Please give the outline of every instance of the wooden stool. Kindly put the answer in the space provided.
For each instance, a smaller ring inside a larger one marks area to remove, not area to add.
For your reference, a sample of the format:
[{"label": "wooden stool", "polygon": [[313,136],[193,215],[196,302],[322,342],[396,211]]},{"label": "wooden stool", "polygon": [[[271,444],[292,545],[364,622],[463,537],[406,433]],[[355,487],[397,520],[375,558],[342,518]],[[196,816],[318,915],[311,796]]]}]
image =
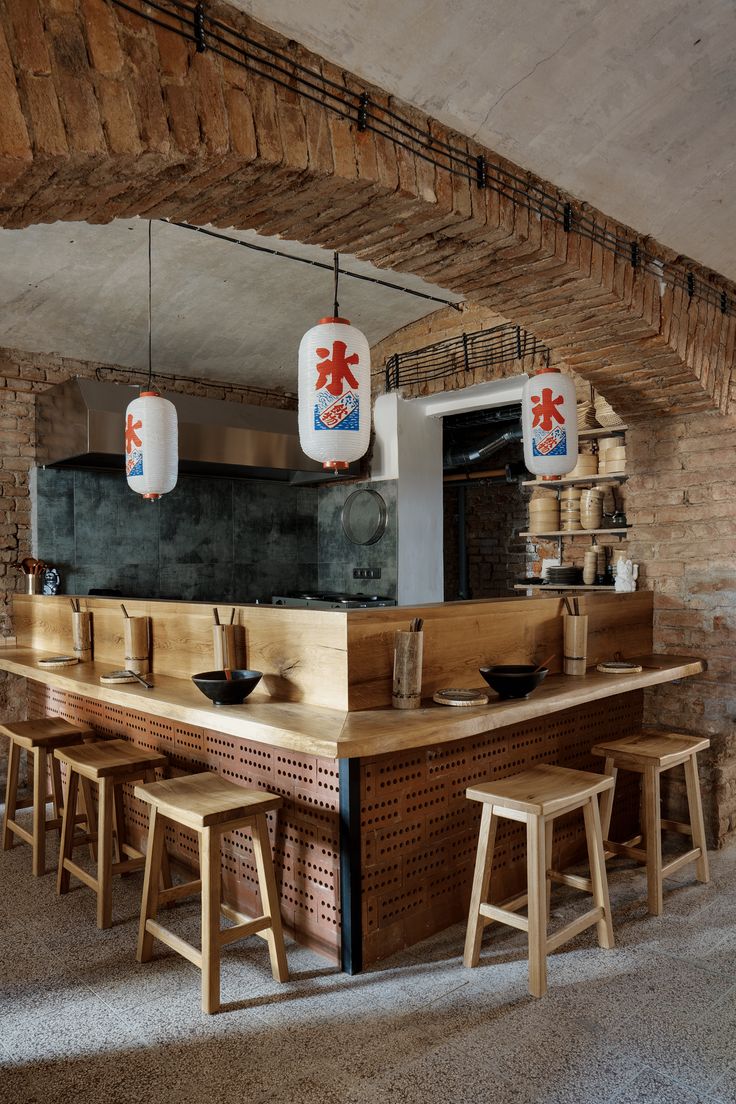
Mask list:
[{"label": "wooden stool", "polygon": [[[648,893],[648,912],[653,915],[661,915],[663,908],[663,879],[691,862],[696,863],[696,878],[704,884],[710,880],[696,754],[710,746],[709,739],[672,732],[645,730],[636,735],[596,745],[592,754],[605,757],[605,771],[614,781],[614,788],[604,794],[601,801],[601,817],[606,855],[625,855],[646,864]],[[623,843],[608,840],[612,811],[615,784],[618,768],[638,773],[642,776],[642,833]],[[661,818],[660,803],[660,774],[680,764],[684,766],[690,822],[686,824]],[[690,836],[695,846],[666,864],[662,863],[662,829]]]},{"label": "wooden stool", "polygon": [[[145,862],[143,853],[128,845],[125,839],[122,784],[143,779],[154,781],[155,769],[167,766],[166,757],[137,747],[125,740],[117,739],[69,748],[56,749],[54,756],[67,766],[61,852],[59,860],[57,890],[60,895],[68,892],[71,873],[97,893],[97,927],[110,928],[112,920],[112,876],[140,869]],[[75,808],[77,790],[80,777],[83,784],[95,783],[98,788],[97,836],[75,835],[75,817],[68,815],[70,810]],[[97,878],[73,862],[72,855],[75,846],[89,842],[91,837],[97,841]],[[113,820],[115,824],[115,862],[113,862]]]},{"label": "wooden stool", "polygon": [[[151,811],[137,954],[138,962],[151,960],[153,937],[157,938],[196,965],[202,971],[202,1010],[206,1013],[216,1012],[220,1006],[220,951],[223,946],[253,934],[259,934],[268,944],[273,978],[285,982],[289,977],[281,923],[279,896],[275,879],[265,813],[281,806],[281,798],[267,792],[245,789],[212,773],[207,772],[135,787],[135,795],[151,805]],[[221,902],[220,840],[223,833],[249,825],[264,914],[256,918],[248,918]],[[165,853],[164,839],[165,819],[196,831],[199,840],[200,879],[159,892],[157,870]],[[157,922],[158,907],[201,891],[201,951],[194,947]],[[220,913],[236,923],[233,927],[220,930]]]},{"label": "wooden stool", "polygon": [[[483,807],[463,963],[469,967],[477,966],[484,926],[496,920],[529,933],[529,990],[533,996],[543,996],[547,988],[546,955],[593,924],[597,925],[598,941],[601,947],[612,948],[614,944],[597,794],[612,789],[613,781],[610,777],[549,765],[539,765],[508,778],[468,788],[465,795],[470,799],[483,802]],[[499,906],[488,902],[496,827],[500,817],[526,823],[528,892]],[[579,808],[583,809],[591,879],[549,870],[552,851],[553,823],[555,818]],[[595,906],[551,936],[547,936],[551,880],[592,894]],[[518,916],[515,910],[528,905],[528,917]]]},{"label": "wooden stool", "polygon": [[[3,822],[3,850],[12,849],[15,835],[32,846],[32,874],[39,877],[45,873],[46,831],[60,828],[63,799],[59,766],[51,754],[55,748],[82,743],[84,739],[91,739],[94,734],[92,729],[84,723],[71,723],[60,717],[48,717],[34,720],[8,722],[0,725],[0,733],[8,736],[10,741],[8,762],[5,811]],[[17,796],[21,748],[33,754],[33,795],[31,800],[19,800]],[[33,811],[32,833],[21,827],[15,820],[16,810],[31,807]],[[54,818],[46,819],[49,767],[51,767],[51,798],[54,808]]]}]

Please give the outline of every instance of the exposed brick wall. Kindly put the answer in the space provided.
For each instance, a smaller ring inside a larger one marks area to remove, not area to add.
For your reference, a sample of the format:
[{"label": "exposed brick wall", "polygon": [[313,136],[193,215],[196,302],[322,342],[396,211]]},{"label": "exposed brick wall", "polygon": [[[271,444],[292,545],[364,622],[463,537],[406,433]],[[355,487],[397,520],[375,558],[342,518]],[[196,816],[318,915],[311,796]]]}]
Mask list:
[{"label": "exposed brick wall", "polygon": [[[733,541],[732,443],[719,454],[712,443],[724,428],[733,435],[736,397],[733,369],[736,318],[664,284],[597,245],[538,218],[492,191],[446,173],[371,131],[359,133],[353,123],[210,54],[195,55],[190,45],[101,0],[28,0],[0,6],[0,226],[21,226],[64,218],[97,222],[142,214],[256,229],[357,254],[381,266],[422,275],[530,330],[583,379],[590,380],[627,420],[638,419],[636,434],[630,436],[632,478],[626,504],[635,530],[629,551],[644,566],[643,583],[657,593],[657,646],[662,650],[699,652],[713,664],[706,678],[657,691],[649,697],[651,715],[712,732],[715,746],[709,762],[714,814],[721,834],[736,823],[736,749],[733,745]],[[26,411],[15,408],[3,469],[4,581],[8,562],[28,549],[27,473],[30,457]],[[214,13],[360,93],[366,85],[223,5],[211,5]],[[8,371],[14,381],[4,398],[22,404],[46,378]],[[448,140],[448,130],[407,106],[394,104],[421,129]],[[625,244],[632,232],[598,212],[587,210],[594,222]],[[734,285],[692,263],[695,276],[733,298]],[[678,258],[653,241],[649,247],[668,264]],[[379,89],[368,89],[374,104],[388,106],[392,101]],[[485,152],[472,141],[453,135],[473,156]],[[662,422],[639,424],[661,410],[671,416]],[[721,419],[697,413],[714,408],[731,417]]]},{"label": "exposed brick wall", "polygon": [[[591,380],[624,416],[667,410],[729,409],[735,399],[732,371],[736,318],[630,264],[626,247],[636,237],[628,228],[583,205],[575,206],[623,247],[622,257],[515,204],[512,199],[440,168],[372,130],[358,132],[356,123],[209,52],[196,55],[193,45],[103,0],[29,0],[0,7],[0,226],[20,226],[63,218],[99,222],[141,214],[255,229],[354,253],[383,267],[417,273],[528,328],[584,379]],[[397,109],[421,132],[493,159],[504,171],[543,187],[560,205],[571,198],[408,106],[400,103],[223,4],[211,4],[211,13],[355,93],[368,92],[373,110]],[[697,279],[734,298],[734,285],[690,261],[687,266]],[[651,250],[669,266],[679,259],[664,247],[650,241]]]},{"label": "exposed brick wall", "polygon": [[629,553],[642,567],[642,585],[655,592],[655,647],[657,651],[701,656],[708,661],[708,672],[702,677],[649,691],[645,702],[649,721],[710,736],[712,749],[704,755],[704,798],[711,831],[719,839],[736,828],[736,487],[733,476],[736,459],[736,418],[708,415],[637,423],[627,438],[627,455],[632,473],[628,486],[627,512],[632,526]]}]

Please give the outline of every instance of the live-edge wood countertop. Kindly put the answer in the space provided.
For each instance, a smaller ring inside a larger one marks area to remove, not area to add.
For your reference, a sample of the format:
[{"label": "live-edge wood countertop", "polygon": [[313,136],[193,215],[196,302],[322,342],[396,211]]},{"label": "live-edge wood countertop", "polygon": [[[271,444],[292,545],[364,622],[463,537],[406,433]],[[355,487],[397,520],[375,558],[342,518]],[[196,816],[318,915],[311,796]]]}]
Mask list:
[{"label": "live-edge wood countertop", "polygon": [[368,757],[401,750],[441,744],[510,726],[589,702],[701,674],[706,666],[699,658],[659,655],[630,657],[644,667],[640,674],[607,675],[591,670],[583,677],[550,675],[528,699],[500,702],[490,690],[491,701],[486,706],[467,708],[448,707],[429,702],[417,710],[373,709],[351,712],[308,705],[292,701],[247,701],[239,706],[210,706],[196,687],[188,680],[153,674],[154,689],[146,690],[138,684],[101,685],[98,676],[110,670],[110,664],[87,663],[65,668],[39,668],[37,660],[54,654],[26,648],[0,647],[0,669],[84,697],[300,753],[336,758]]}]

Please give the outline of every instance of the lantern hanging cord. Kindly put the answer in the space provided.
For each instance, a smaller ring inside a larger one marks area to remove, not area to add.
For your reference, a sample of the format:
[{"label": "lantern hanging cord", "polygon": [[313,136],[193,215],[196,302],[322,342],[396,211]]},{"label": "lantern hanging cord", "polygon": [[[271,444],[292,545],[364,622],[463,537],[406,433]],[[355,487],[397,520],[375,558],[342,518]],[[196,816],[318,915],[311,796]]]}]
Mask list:
[{"label": "lantern hanging cord", "polygon": [[147,390],[151,391],[152,383],[152,222],[150,219],[148,225],[148,375]]},{"label": "lantern hanging cord", "polygon": [[338,288],[339,276],[339,253],[335,251],[334,256],[334,302],[333,317],[339,317]]}]

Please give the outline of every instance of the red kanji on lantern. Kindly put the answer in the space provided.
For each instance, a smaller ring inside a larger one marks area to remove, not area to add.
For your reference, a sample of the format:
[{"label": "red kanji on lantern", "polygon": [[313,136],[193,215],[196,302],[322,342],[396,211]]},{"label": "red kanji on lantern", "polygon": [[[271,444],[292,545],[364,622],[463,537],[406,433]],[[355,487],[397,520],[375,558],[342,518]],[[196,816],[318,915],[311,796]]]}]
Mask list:
[{"label": "red kanji on lantern", "polygon": [[553,390],[549,388],[541,388],[541,396],[532,394],[531,399],[536,405],[532,407],[533,420],[532,428],[539,426],[546,431],[553,429],[553,418],[561,424],[565,424],[565,416],[557,409],[564,401],[564,396],[560,395],[553,399]]},{"label": "red kanji on lantern", "polygon": [[[335,396],[341,396],[343,392],[343,380],[347,382],[352,388],[359,389],[359,384],[349,366],[359,364],[359,357],[357,353],[346,356],[347,345],[340,340],[333,342],[331,358],[329,348],[316,348],[316,355],[322,359],[317,363],[318,375],[315,389],[319,390],[326,386],[326,390]],[[329,376],[330,382],[327,382]]]},{"label": "red kanji on lantern", "polygon": [[125,431],[125,439],[126,453],[131,453],[133,446],[140,448],[142,445],[142,441],[137,435],[136,431],[142,428],[142,420],[134,421],[134,415],[128,414]]}]

